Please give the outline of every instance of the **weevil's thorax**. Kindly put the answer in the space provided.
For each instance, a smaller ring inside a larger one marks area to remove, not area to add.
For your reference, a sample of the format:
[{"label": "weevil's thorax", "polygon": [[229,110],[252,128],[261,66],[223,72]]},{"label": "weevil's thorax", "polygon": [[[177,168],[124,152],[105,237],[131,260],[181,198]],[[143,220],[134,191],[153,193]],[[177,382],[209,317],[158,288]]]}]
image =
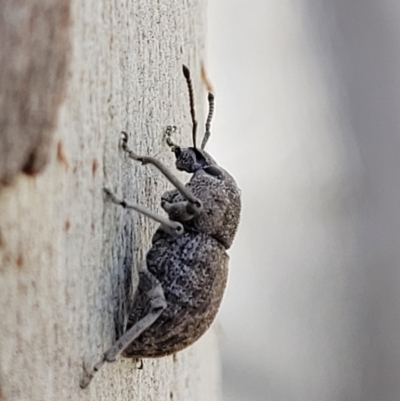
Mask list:
[{"label": "weevil's thorax", "polygon": [[[215,160],[206,152],[202,150],[194,148],[175,148],[176,166],[179,170],[193,174],[187,185],[191,190],[194,196],[201,200],[204,209],[196,217],[189,221],[181,223],[187,228],[196,231],[206,233],[219,241],[227,249],[231,246],[238,227],[241,209],[240,191],[233,177],[217,164]],[[178,193],[177,196],[172,202],[177,202],[184,199]]]}]

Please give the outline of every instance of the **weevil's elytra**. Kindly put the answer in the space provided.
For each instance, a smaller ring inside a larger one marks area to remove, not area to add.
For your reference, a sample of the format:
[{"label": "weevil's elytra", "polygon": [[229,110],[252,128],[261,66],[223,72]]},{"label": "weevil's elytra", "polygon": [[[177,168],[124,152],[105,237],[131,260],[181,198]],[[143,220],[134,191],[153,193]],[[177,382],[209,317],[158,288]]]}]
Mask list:
[{"label": "weevil's elytra", "polygon": [[238,227],[241,208],[240,191],[231,175],[218,165],[204,149],[210,136],[210,129],[214,106],[214,95],[208,94],[209,111],[205,126],[205,134],[200,148],[197,147],[197,123],[195,115],[193,90],[189,69],[183,65],[183,72],[189,90],[190,113],[192,121],[192,147],[183,148],[173,143],[171,136],[174,130],[171,126],[166,131],[167,143],[175,155],[177,169],[192,174],[189,181],[185,186],[163,165],[156,158],[136,155],[128,146],[128,136],[124,132],[122,138],[122,147],[129,157],[144,164],[154,164],[176,188],[163,194],[161,200],[161,205],[169,218],[158,215],[141,206],[118,199],[111,191],[105,190],[107,197],[114,203],[127,208],[131,208],[156,220],[161,224],[152,238],[152,245],[139,269],[139,285],[133,306],[124,335],[114,343],[90,372],[86,369],[81,384],[82,388],[86,387],[97,370],[106,362],[112,362],[121,354],[126,357],[137,359],[162,357],[173,354],[191,345],[206,331],[213,321],[219,308],[226,285],[228,270],[228,257],[226,250],[231,246]]}]

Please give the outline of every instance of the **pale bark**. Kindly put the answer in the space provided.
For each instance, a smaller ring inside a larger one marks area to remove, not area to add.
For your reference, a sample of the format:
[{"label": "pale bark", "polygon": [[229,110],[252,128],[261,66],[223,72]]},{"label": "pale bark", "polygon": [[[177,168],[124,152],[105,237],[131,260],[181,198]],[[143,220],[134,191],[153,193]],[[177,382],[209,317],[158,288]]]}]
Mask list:
[{"label": "pale bark", "polygon": [[[219,400],[219,362],[215,335],[212,331],[195,345],[173,357],[144,361],[144,370],[138,371],[129,359],[104,366],[86,391],[79,388],[83,362],[94,363],[110,345],[121,325],[122,312],[136,284],[136,267],[147,251],[156,224],[132,212],[126,212],[104,200],[101,189],[106,186],[129,199],[160,212],[159,201],[161,193],[169,187],[168,182],[150,166],[143,167],[127,159],[118,147],[119,134],[122,129],[130,133],[130,146],[139,153],[157,156],[168,165],[173,166],[173,156],[163,141],[163,130],[168,125],[177,125],[174,141],[189,144],[191,135],[187,93],[181,70],[182,62],[190,66],[195,85],[200,122],[206,92],[200,83],[200,66],[204,56],[205,6],[204,0],[178,1],[119,1],[77,0],[70,3],[69,47],[65,46],[68,61],[63,101],[55,107],[57,116],[48,153],[49,162],[43,173],[30,177],[20,174],[9,186],[0,188],[0,400],[185,400]],[[37,92],[38,100],[47,89],[44,79]],[[21,123],[20,132],[29,134],[29,127]],[[133,288],[127,290],[133,265]],[[36,9],[52,1],[36,1]],[[52,74],[57,63],[52,63],[47,73]],[[5,20],[13,22],[14,15],[8,13]],[[0,96],[3,102],[6,91],[2,86]],[[43,41],[52,40],[44,31]],[[32,95],[27,103],[36,101]]]}]

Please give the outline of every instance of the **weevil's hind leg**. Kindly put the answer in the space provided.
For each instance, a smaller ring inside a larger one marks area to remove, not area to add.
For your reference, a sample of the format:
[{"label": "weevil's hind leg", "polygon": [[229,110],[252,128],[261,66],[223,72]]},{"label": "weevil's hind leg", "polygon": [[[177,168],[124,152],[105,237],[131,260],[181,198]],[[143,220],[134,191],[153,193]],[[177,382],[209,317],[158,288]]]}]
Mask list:
[{"label": "weevil's hind leg", "polygon": [[93,371],[88,368],[85,362],[83,362],[82,366],[83,374],[80,381],[80,387],[83,389],[87,387],[90,383],[94,375],[94,368]]},{"label": "weevil's hind leg", "polygon": [[122,132],[121,144],[122,148],[128,155],[132,159],[140,162],[144,165],[151,164],[155,166],[175,187],[188,201],[194,205],[194,207],[200,211],[202,207],[201,201],[193,195],[189,189],[183,184],[180,181],[172,172],[157,159],[153,157],[145,156],[139,156],[128,147],[128,137],[126,133]]},{"label": "weevil's hind leg", "polygon": [[80,381],[80,386],[83,390],[84,389],[89,386],[90,383],[94,376],[100,369],[104,364],[105,362],[104,355],[103,358],[97,363],[96,363],[92,369],[89,369],[85,362],[84,364],[83,362],[83,373],[82,377]]},{"label": "weevil's hind leg", "polygon": [[139,370],[143,370],[144,365],[143,360],[142,358],[133,358],[133,360],[132,360],[134,364],[136,369]]},{"label": "weevil's hind leg", "polygon": [[138,290],[144,299],[142,303],[148,305],[144,316],[129,328],[125,334],[113,344],[98,363],[96,363],[92,370],[88,369],[85,365],[83,367],[84,373],[80,384],[81,388],[86,388],[90,383],[96,372],[103,366],[105,362],[114,362],[119,355],[136,339],[156,321],[165,309],[167,305],[162,287],[159,281],[147,269],[145,260],[143,261],[139,270],[139,286]]},{"label": "weevil's hind leg", "polygon": [[136,339],[156,321],[165,309],[167,305],[162,287],[159,281],[148,271],[146,267],[142,267],[139,273],[139,283],[141,294],[143,294],[146,300],[147,310],[144,316],[131,327],[127,331],[121,338],[117,340],[105,354],[105,361],[112,362]]}]

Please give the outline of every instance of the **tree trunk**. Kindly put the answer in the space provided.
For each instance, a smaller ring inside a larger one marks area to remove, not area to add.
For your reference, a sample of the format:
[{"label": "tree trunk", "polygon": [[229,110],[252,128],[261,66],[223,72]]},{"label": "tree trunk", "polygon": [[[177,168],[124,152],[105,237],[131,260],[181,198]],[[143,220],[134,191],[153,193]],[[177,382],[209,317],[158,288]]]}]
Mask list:
[{"label": "tree trunk", "polygon": [[[200,66],[204,56],[205,4],[203,0],[177,1],[101,1],[35,0],[26,5],[23,1],[7,0],[0,4],[2,44],[0,48],[1,72],[0,105],[9,104],[1,116],[0,149],[2,182],[12,183],[0,189],[0,400],[219,400],[219,361],[215,336],[212,331],[192,347],[172,357],[144,361],[144,370],[137,370],[131,360],[122,359],[104,366],[86,390],[79,389],[83,363],[94,364],[120,333],[137,283],[136,268],[147,252],[156,224],[135,213],[122,210],[104,199],[101,188],[108,187],[119,195],[160,212],[160,196],[170,185],[153,167],[137,165],[127,158],[119,148],[120,131],[127,130],[131,147],[139,153],[153,155],[172,167],[174,158],[163,141],[163,131],[168,124],[178,126],[173,141],[189,144],[191,132],[187,91],[181,70],[183,62],[191,68],[195,87],[198,113],[201,121],[205,91],[200,84]],[[38,168],[25,168],[31,166],[39,151]],[[20,175],[19,170],[36,176]],[[9,170],[10,163],[19,158]]]}]

